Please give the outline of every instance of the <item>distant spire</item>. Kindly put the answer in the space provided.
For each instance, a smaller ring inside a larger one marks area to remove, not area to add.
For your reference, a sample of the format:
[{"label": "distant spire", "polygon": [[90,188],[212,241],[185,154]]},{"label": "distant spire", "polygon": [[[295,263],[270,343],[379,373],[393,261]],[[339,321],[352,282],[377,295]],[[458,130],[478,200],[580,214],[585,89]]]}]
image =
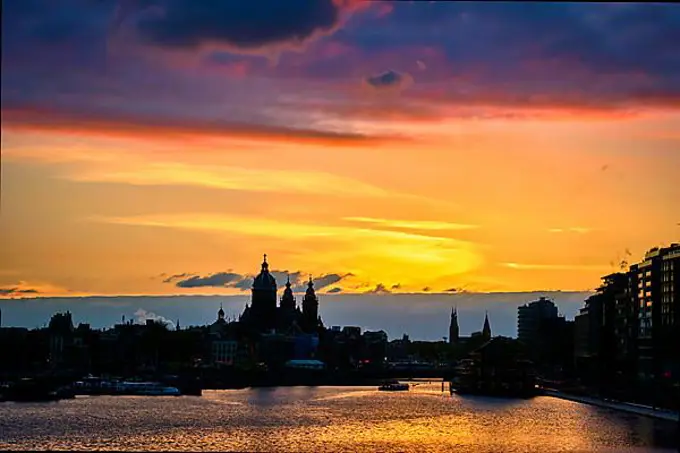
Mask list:
[{"label": "distant spire", "polygon": [[488,316],[488,311],[489,310],[485,311],[485,319],[482,334],[485,338],[490,339],[491,337],[491,330],[489,321]]},{"label": "distant spire", "polygon": [[267,255],[266,252],[263,256],[262,270],[265,271],[269,270],[268,269]]}]

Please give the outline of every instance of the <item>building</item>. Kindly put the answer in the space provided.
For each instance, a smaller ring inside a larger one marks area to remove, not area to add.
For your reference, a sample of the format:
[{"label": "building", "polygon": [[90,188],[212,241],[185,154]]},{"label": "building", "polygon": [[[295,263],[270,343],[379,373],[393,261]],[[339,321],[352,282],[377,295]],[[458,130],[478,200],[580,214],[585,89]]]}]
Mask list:
[{"label": "building", "polygon": [[302,310],[298,307],[289,279],[287,282],[279,304],[277,307],[277,285],[276,280],[269,270],[266,253],[259,273],[254,279],[252,289],[251,304],[247,305],[239,320],[241,324],[252,331],[261,333],[284,332],[289,335],[297,333],[317,333],[323,326],[319,313],[319,301],[314,289],[314,285],[311,275],[307,285],[306,292],[302,302]]},{"label": "building", "polygon": [[[542,297],[540,299],[518,307],[518,319],[517,323],[518,335],[518,340],[526,347],[529,357],[546,377],[563,378],[571,369],[573,364],[574,340],[574,323],[566,320],[563,316],[558,316],[558,309],[554,302]],[[585,319],[582,315],[581,320]]]},{"label": "building", "polygon": [[517,331],[518,329],[518,340],[530,347],[537,345],[540,340],[541,327],[546,320],[556,319],[558,316],[558,310],[554,303],[542,296],[538,301],[532,302],[519,307],[518,312]]},{"label": "building", "polygon": [[238,342],[233,340],[216,340],[211,343],[211,356],[213,364],[232,366],[236,363],[238,348]]},{"label": "building", "polygon": [[448,340],[449,344],[458,344],[459,340],[459,329],[457,313],[457,308],[452,308],[451,315],[449,330],[449,335]]},{"label": "building", "polygon": [[662,377],[668,377],[680,381],[680,348],[676,345],[680,344],[680,301],[678,297],[678,285],[680,261],[680,244],[673,244],[665,248],[654,248],[647,252],[643,261],[631,267],[630,276],[637,284],[637,291],[632,294],[638,312],[637,347],[637,368],[639,377],[647,382]]},{"label": "building", "polygon": [[460,336],[457,308],[452,308],[450,319],[448,342],[449,345],[458,345],[466,348],[479,346],[484,342],[490,340],[492,336],[488,315],[488,311],[485,315],[483,326],[481,331],[475,331],[469,336]]}]

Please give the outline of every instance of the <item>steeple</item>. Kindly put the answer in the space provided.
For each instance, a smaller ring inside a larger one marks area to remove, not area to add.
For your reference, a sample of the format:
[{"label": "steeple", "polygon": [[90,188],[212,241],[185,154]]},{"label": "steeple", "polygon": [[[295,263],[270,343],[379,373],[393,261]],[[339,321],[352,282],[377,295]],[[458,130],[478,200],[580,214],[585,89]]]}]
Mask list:
[{"label": "steeple", "polygon": [[484,325],[482,330],[482,334],[483,338],[488,340],[491,339],[491,330],[489,321],[488,316],[488,310],[485,315]]},{"label": "steeple", "polygon": [[449,329],[449,344],[457,344],[459,340],[459,328],[457,314],[457,307],[455,308],[452,307],[451,312],[450,324]]},{"label": "steeple", "polygon": [[310,275],[306,292],[302,302],[303,316],[303,329],[308,332],[312,332],[315,331],[319,324],[318,318],[319,320],[318,310],[319,302],[314,290],[312,276]]},{"label": "steeple", "polygon": [[222,306],[222,303],[220,303],[220,308],[218,311],[218,321],[223,321],[225,316],[225,313]]},{"label": "steeple", "polygon": [[296,303],[291,287],[290,278],[289,274],[287,280],[285,287],[281,300],[280,305],[281,308],[287,310],[294,310]]},{"label": "steeple", "polygon": [[277,285],[274,277],[269,270],[269,264],[267,261],[267,254],[264,254],[260,272],[253,281],[251,304],[251,312],[252,326],[258,330],[263,331],[267,331],[275,327],[276,322],[277,300]]}]

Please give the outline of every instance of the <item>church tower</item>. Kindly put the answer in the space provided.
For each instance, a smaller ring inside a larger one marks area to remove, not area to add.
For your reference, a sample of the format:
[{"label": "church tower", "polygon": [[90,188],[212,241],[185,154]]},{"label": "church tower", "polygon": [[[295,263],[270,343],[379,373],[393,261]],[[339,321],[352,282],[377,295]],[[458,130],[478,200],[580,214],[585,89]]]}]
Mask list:
[{"label": "church tower", "polygon": [[318,317],[319,319],[318,310],[319,302],[314,290],[311,275],[306,292],[302,302],[303,316],[303,326],[306,331],[311,332],[315,330],[318,325]]},{"label": "church tower", "polygon": [[280,301],[280,308],[285,311],[294,311],[296,307],[296,302],[291,287],[290,279],[288,275],[288,277],[282,297]]},{"label": "church tower", "polygon": [[252,299],[251,312],[253,321],[258,328],[263,329],[270,329],[274,328],[276,323],[277,289],[275,278],[269,273],[269,266],[267,262],[267,255],[265,254],[260,273],[254,279],[252,290]]},{"label": "church tower", "polygon": [[452,308],[451,315],[449,330],[449,344],[457,344],[459,340],[459,328],[457,314],[457,309]]},{"label": "church tower", "polygon": [[488,311],[487,313],[486,311],[484,324],[482,332],[482,337],[486,340],[490,340],[491,338],[491,330],[489,321],[488,316]]}]

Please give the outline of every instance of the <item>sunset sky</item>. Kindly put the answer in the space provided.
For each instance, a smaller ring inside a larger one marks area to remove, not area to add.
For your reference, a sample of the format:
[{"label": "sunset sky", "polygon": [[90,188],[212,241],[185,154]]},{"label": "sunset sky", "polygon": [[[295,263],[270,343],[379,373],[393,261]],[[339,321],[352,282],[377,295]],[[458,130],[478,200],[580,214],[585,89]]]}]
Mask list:
[{"label": "sunset sky", "polygon": [[0,292],[2,297],[192,294],[244,294],[265,252],[281,286],[288,272],[297,288],[312,274],[321,293],[434,293],[590,290],[622,261],[637,262],[647,249],[679,240],[680,227],[680,7],[672,5],[610,4],[371,2],[344,0],[228,1],[206,0],[9,0],[2,3],[2,195],[0,217]]}]

